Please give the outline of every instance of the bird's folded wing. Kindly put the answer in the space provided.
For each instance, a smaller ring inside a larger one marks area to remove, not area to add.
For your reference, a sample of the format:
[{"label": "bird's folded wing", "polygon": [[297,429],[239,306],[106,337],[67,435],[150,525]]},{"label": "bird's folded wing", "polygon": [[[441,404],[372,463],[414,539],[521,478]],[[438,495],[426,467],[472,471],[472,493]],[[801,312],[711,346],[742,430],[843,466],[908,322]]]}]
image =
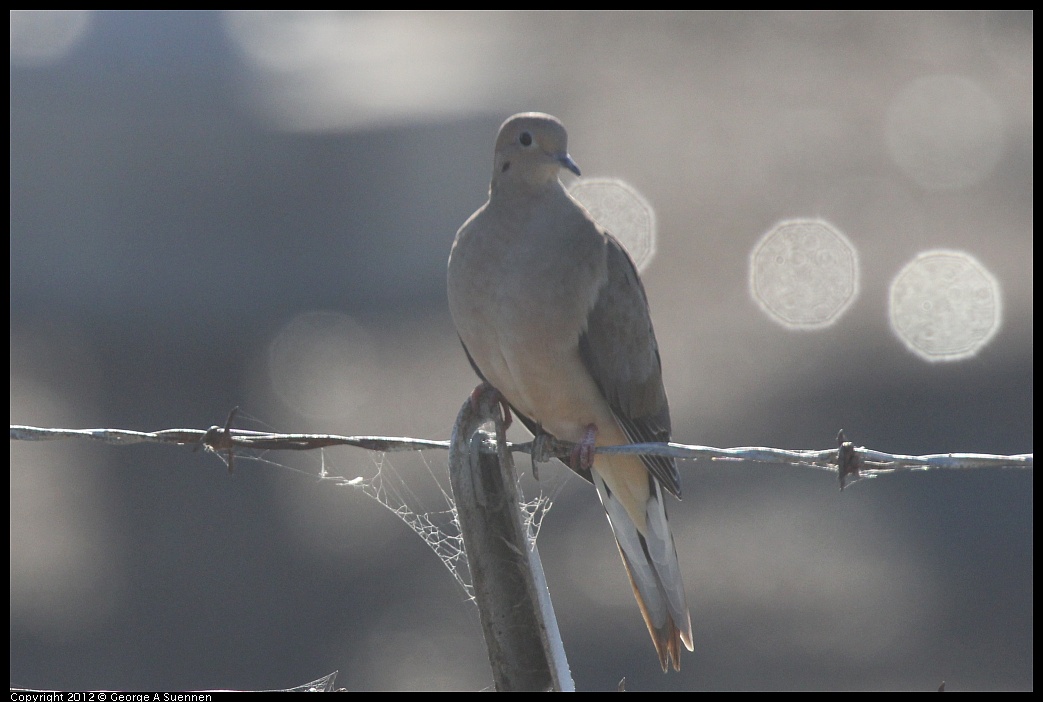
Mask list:
[{"label": "bird's folded wing", "polygon": [[[662,378],[660,357],[652,326],[646,295],[633,263],[621,245],[612,236],[607,236],[607,277],[588,316],[587,324],[580,337],[579,348],[584,365],[608,402],[618,422],[629,440],[633,443],[669,441],[671,432],[669,408]],[[677,497],[681,495],[680,477],[674,460],[668,457],[642,455],[642,462],[666,489]]]}]

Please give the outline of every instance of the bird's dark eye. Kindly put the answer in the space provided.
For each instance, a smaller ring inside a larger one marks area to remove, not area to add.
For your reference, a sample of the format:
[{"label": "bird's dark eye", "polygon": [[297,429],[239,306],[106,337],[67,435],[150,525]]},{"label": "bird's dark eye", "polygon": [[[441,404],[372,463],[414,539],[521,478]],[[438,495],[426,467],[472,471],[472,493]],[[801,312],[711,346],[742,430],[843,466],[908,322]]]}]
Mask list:
[{"label": "bird's dark eye", "polygon": [[532,136],[529,132],[525,131],[519,135],[519,141],[523,146],[527,147],[531,145],[533,140]]}]

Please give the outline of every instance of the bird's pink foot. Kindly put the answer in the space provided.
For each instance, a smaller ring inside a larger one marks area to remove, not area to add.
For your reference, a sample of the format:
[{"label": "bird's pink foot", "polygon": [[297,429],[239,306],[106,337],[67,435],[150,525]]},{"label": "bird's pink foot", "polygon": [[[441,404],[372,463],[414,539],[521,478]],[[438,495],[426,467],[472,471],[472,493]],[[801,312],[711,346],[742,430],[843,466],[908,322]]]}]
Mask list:
[{"label": "bird's pink foot", "polygon": [[589,424],[586,428],[582,439],[572,451],[571,460],[571,465],[574,470],[581,471],[588,474],[593,464],[595,444],[597,433],[597,427],[593,424]]},{"label": "bird's pink foot", "polygon": [[513,420],[509,404],[503,395],[497,389],[487,382],[483,382],[477,386],[470,395],[470,401],[473,410],[477,411],[482,402],[486,400],[499,404],[503,414],[503,424],[505,432],[511,424]]}]

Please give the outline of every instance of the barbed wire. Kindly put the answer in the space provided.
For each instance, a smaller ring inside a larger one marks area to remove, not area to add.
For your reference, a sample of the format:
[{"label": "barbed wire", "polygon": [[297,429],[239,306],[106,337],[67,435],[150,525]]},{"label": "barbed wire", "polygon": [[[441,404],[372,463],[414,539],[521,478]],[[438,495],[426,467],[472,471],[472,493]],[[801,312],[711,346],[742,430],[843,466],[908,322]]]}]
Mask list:
[{"label": "barbed wire", "polygon": [[[837,448],[817,450],[788,450],[765,447],[740,447],[727,449],[675,443],[651,443],[596,447],[596,453],[660,455],[681,459],[706,460],[810,467],[837,473],[841,489],[855,480],[899,472],[940,469],[953,470],[971,470],[997,468],[1033,469],[1033,454],[1002,455],[971,453],[948,453],[915,456],[889,453],[856,446],[845,438],[843,430],[837,435]],[[233,469],[234,456],[238,450],[311,450],[336,446],[350,446],[378,452],[417,451],[433,449],[448,450],[450,442],[403,437],[347,436],[328,434],[292,434],[232,429],[231,425],[237,410],[232,410],[223,426],[213,426],[208,429],[168,429],[150,432],[116,429],[71,429],[10,425],[10,440],[39,441],[70,439],[84,439],[117,445],[156,443],[189,446],[227,455],[229,471]],[[567,461],[577,445],[545,435],[529,442],[507,444],[507,450],[531,454],[534,464],[557,458]],[[494,441],[490,438],[483,450],[496,452]]]}]

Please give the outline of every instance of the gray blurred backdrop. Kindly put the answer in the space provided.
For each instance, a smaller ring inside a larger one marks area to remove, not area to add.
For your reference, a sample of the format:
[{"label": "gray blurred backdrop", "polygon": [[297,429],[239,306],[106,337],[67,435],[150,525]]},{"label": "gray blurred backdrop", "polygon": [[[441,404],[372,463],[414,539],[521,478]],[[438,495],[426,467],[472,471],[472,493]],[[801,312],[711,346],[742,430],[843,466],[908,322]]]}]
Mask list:
[{"label": "gray blurred backdrop", "polygon": [[[588,175],[622,177],[656,208],[657,253],[645,274],[678,441],[716,446],[830,447],[840,427],[858,444],[898,453],[1032,452],[1033,17],[1031,13],[413,13],[11,12],[11,422],[57,427],[206,428],[240,405],[240,428],[445,438],[475,379],[458,344],[444,298],[445,263],[456,228],[485,200],[496,129],[514,111],[551,111],[570,128],[570,152]],[[359,491],[319,480],[319,473],[381,481],[392,504],[437,517],[446,485],[444,452],[379,456],[351,448],[239,461],[231,475],[214,455],[170,447],[11,442],[11,684],[57,689],[259,689],[292,686],[337,670],[348,689],[483,689],[491,682],[475,608],[429,548],[394,515]],[[927,472],[863,481],[840,493],[832,476],[808,469],[684,463],[684,501],[668,504],[691,605],[696,647],[679,674],[661,674],[594,490],[555,463],[523,487],[554,499],[538,539],[571,665],[580,689],[613,689],[624,675],[630,689],[936,689],[1031,689],[1033,685],[1032,471]],[[939,248],[966,251],[991,273],[1002,289],[1002,325],[989,344],[966,360],[930,364],[907,350],[888,324],[888,288],[899,270],[920,252]],[[837,323],[817,331],[788,331],[761,312],[748,291],[749,252],[776,221],[821,216],[845,234],[859,254],[860,293]]]}]

